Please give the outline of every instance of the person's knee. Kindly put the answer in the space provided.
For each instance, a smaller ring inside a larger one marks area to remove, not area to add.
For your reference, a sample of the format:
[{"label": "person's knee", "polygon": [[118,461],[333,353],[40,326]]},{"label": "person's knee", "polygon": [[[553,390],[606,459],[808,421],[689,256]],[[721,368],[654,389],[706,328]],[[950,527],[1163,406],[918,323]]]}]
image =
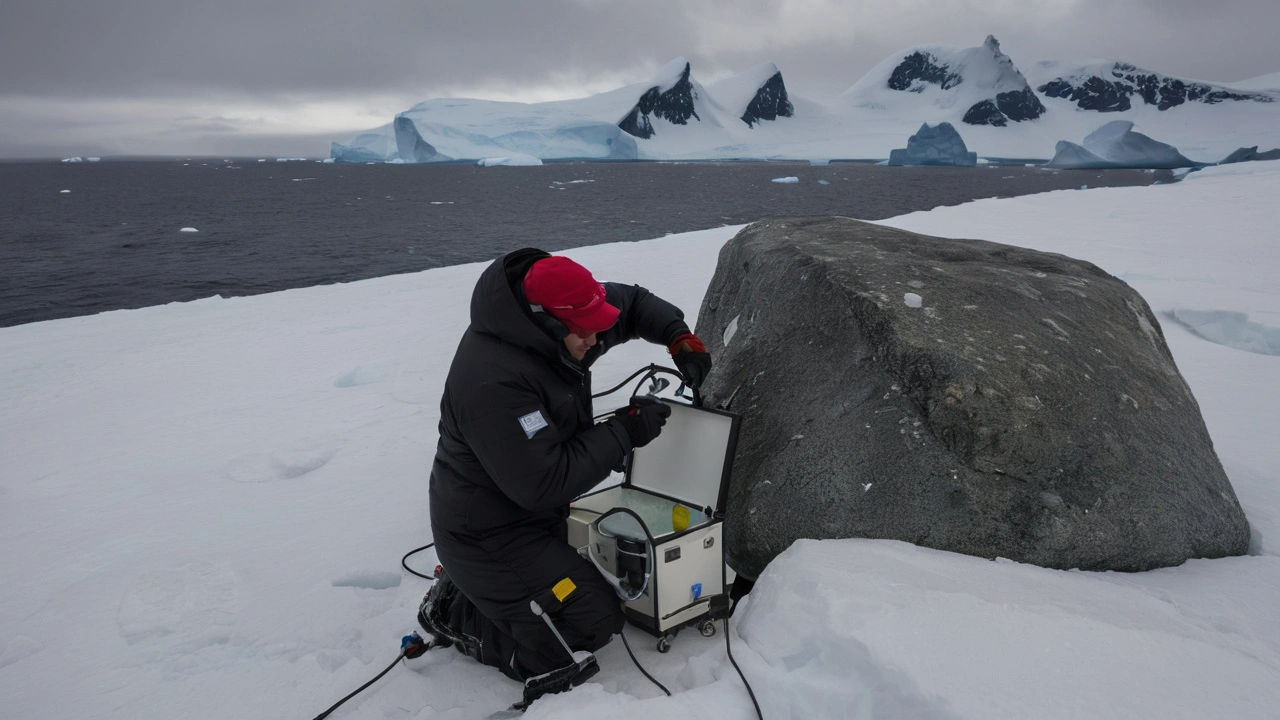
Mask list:
[{"label": "person's knee", "polygon": [[614,635],[622,631],[625,621],[621,602],[610,586],[602,583],[582,588],[583,596],[575,605],[566,608],[567,619],[578,628],[588,649],[594,651],[606,645]]}]

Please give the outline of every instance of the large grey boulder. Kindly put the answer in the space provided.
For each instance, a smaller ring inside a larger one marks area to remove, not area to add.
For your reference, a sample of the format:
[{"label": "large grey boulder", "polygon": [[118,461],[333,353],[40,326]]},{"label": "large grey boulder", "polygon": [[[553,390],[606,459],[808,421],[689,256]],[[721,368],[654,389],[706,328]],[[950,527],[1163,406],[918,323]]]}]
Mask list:
[{"label": "large grey boulder", "polygon": [[1189,558],[1244,554],[1250,529],[1212,445],[1194,397],[1174,364],[1155,316],[1135,290],[1086,261],[983,241],[934,238],[844,218],[773,220],[750,225],[725,245],[700,311],[697,330],[716,360],[703,392],[706,404],[740,413],[744,419],[729,491],[726,545],[731,567],[751,578],[797,538],[886,537],[982,557],[1003,557],[1048,567],[1135,571],[1178,564]]}]

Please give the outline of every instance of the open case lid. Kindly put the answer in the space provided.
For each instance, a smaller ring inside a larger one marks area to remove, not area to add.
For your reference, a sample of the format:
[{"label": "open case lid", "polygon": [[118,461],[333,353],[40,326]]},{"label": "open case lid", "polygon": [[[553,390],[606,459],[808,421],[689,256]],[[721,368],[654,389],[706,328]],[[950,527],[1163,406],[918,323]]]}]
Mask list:
[{"label": "open case lid", "polygon": [[632,451],[623,485],[653,493],[700,510],[709,509],[714,513],[722,512],[726,503],[728,485],[739,429],[740,415],[688,404],[663,398],[663,402],[671,407],[672,412],[659,436],[647,445]]}]

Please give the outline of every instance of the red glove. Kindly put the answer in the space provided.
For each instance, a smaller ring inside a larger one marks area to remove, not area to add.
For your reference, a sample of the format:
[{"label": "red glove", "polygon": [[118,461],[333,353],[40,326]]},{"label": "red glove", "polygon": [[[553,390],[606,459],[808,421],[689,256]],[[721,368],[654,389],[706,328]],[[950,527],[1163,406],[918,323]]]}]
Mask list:
[{"label": "red glove", "polygon": [[711,358],[702,341],[691,333],[686,333],[677,337],[669,346],[669,350],[677,367],[687,384],[696,389],[700,387],[712,367]]}]

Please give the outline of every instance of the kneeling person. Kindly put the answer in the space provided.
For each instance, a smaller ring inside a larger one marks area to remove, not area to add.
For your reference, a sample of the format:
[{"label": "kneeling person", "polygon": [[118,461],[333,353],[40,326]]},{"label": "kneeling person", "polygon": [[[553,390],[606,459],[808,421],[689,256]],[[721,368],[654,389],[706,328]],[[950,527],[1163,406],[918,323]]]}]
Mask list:
[{"label": "kneeling person", "polygon": [[[437,645],[451,645],[525,684],[525,705],[545,692],[558,692],[579,684],[598,669],[589,653],[603,647],[624,624],[620,600],[592,564],[567,543],[568,503],[604,480],[632,449],[647,444],[659,434],[671,408],[637,399],[602,423],[593,422],[590,366],[613,345],[638,338],[667,346],[687,383],[698,387],[712,365],[702,343],[691,333],[679,309],[639,286],[597,282],[585,268],[569,259],[526,248],[497,260],[482,274],[471,297],[471,322],[456,352],[441,399],[440,438],[430,480],[431,525],[443,572],[425,599],[418,618]],[[537,611],[547,614],[572,655]]]}]

